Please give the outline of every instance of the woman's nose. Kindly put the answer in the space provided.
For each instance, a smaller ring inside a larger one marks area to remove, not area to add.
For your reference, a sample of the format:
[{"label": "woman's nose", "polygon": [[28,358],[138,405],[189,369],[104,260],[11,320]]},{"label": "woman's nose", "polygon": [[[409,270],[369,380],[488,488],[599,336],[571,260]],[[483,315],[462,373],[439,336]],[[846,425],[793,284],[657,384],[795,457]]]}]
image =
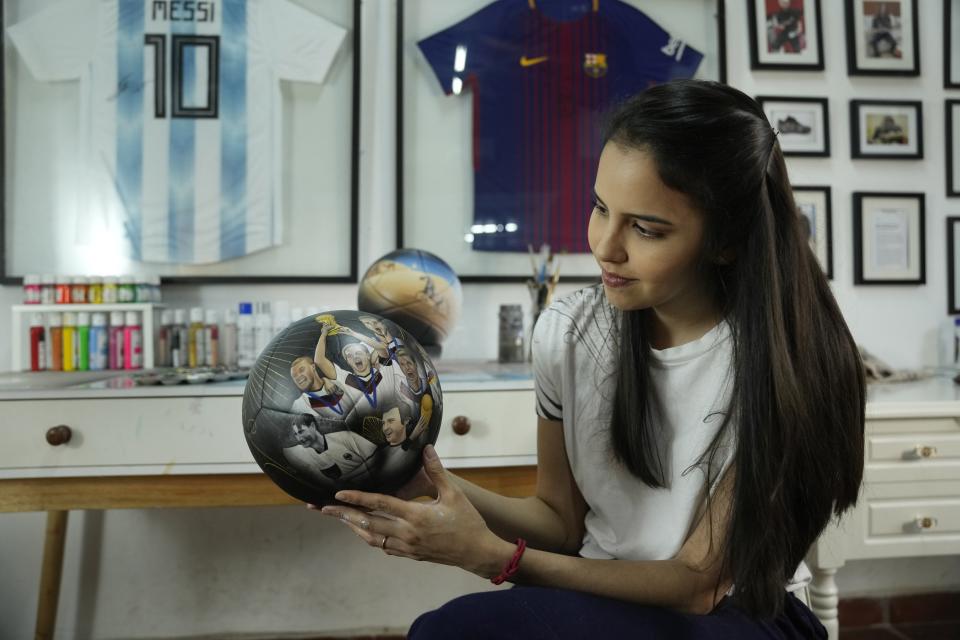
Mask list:
[{"label": "woman's nose", "polygon": [[596,257],[602,261],[613,262],[622,262],[626,260],[626,253],[623,246],[621,235],[622,231],[616,225],[608,224],[604,230],[594,250]]}]

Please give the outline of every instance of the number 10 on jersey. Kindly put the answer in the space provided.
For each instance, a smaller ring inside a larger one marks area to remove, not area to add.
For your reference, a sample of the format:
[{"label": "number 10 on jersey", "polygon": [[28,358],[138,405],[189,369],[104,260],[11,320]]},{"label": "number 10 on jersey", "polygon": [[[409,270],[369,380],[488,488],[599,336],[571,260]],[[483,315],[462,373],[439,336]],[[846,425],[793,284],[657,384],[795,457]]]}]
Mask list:
[{"label": "number 10 on jersey", "polygon": [[[156,119],[168,118],[167,95],[170,95],[169,118],[218,118],[219,76],[219,35],[172,34],[146,34],[144,38],[145,47],[153,52],[154,70],[154,109]],[[168,65],[170,70],[168,87]]]}]

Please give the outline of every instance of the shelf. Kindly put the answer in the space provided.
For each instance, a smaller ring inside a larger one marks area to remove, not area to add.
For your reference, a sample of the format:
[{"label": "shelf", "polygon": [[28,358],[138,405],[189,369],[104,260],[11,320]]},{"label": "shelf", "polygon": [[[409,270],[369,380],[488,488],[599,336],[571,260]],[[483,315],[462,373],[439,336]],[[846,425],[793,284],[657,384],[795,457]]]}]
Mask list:
[{"label": "shelf", "polygon": [[36,304],[27,304],[13,305],[12,309],[14,313],[71,311],[115,311],[119,310],[142,311],[146,311],[164,307],[163,303],[112,303],[108,304],[104,303],[97,304],[93,303],[70,303],[66,304],[54,304],[50,305]]}]

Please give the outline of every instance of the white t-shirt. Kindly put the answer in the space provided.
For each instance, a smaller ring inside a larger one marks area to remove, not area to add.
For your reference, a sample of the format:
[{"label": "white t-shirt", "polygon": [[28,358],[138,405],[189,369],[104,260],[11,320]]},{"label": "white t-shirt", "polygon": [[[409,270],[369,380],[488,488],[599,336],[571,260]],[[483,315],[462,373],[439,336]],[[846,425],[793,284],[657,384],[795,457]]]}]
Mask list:
[{"label": "white t-shirt", "polygon": [[[673,348],[652,351],[650,378],[655,399],[653,412],[666,481],[665,488],[650,488],[614,459],[608,425],[615,393],[615,371],[619,364],[618,339],[610,332],[617,312],[607,301],[601,285],[582,289],[558,300],[540,315],[533,336],[533,361],[539,416],[562,422],[567,456],[575,480],[588,506],[581,556],[589,558],[636,560],[663,560],[675,557],[695,524],[694,520],[706,497],[708,476],[705,462],[698,466],[698,461],[716,436],[729,403],[732,386],[732,342],[728,325],[724,321],[696,340]],[[734,449],[733,424],[718,449],[710,479],[716,482],[731,462]],[[809,573],[802,563],[788,589],[798,588],[809,581]]]},{"label": "white t-shirt", "polygon": [[189,264],[222,261],[281,244],[282,181],[281,160],[282,102],[280,80],[322,83],[347,31],[286,0],[198,0],[192,3],[163,0],[64,0],[6,29],[33,76],[43,82],[79,80],[81,149],[78,164],[85,190],[80,211],[90,225],[121,226],[129,240],[131,255],[135,260]]}]

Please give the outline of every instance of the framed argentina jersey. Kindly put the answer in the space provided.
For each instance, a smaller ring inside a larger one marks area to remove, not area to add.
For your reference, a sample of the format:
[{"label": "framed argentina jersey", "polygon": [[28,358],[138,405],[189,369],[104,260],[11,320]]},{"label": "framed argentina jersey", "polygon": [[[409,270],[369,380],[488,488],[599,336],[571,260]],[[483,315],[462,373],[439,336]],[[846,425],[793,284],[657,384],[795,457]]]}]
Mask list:
[{"label": "framed argentina jersey", "polygon": [[595,279],[596,268],[586,238],[594,174],[599,156],[602,119],[614,104],[650,86],[681,78],[724,79],[723,2],[715,0],[468,0],[440,5],[424,0],[402,0],[399,52],[402,61],[398,137],[398,244],[428,250],[444,258],[465,281],[525,280],[531,276],[529,251],[546,245],[561,258],[560,273],[568,279]]},{"label": "framed argentina jersey", "polygon": [[156,274],[168,281],[356,281],[358,51],[359,0],[3,0],[6,131],[3,276],[8,280],[27,273],[90,274]]}]

